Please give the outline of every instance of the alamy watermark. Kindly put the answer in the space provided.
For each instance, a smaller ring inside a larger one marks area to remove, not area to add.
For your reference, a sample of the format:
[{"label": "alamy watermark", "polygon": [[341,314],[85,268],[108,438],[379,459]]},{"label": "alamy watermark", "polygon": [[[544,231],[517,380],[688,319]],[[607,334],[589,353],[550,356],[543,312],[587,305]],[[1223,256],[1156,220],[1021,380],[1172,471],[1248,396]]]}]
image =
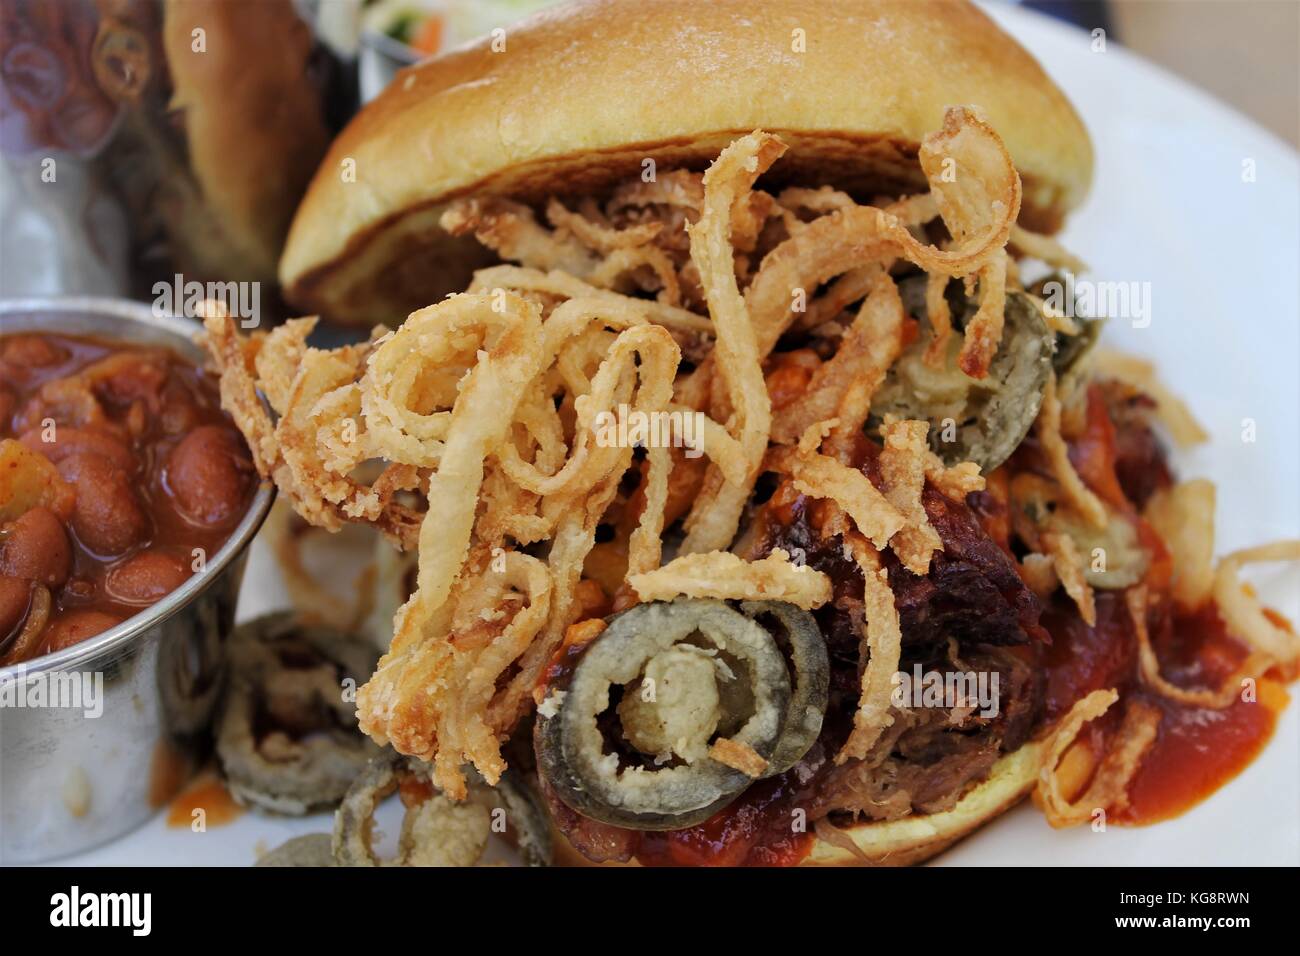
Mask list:
[{"label": "alamy watermark", "polygon": [[1151,282],[1125,281],[1101,281],[1076,278],[1067,272],[1064,282],[1053,279],[1043,284],[1043,299],[1047,306],[1055,312],[1068,318],[1107,318],[1129,321],[1134,329],[1149,328],[1152,317]]},{"label": "alamy watermark", "polygon": [[89,927],[118,927],[131,929],[133,936],[150,936],[152,894],[148,892],[83,892],[78,885],[71,885],[69,892],[53,894],[50,899],[51,910],[49,918],[50,926],[58,928]]},{"label": "alamy watermark", "polygon": [[1000,672],[970,671],[924,671],[920,664],[915,664],[911,673],[903,671],[896,672],[891,679],[893,687],[891,698],[893,704],[900,708],[941,708],[945,709],[968,708],[982,718],[992,718],[998,716],[1000,701]]},{"label": "alamy watermark", "polygon": [[154,284],[152,310],[155,317],[178,316],[201,319],[217,308],[237,319],[241,328],[248,329],[260,326],[260,281],[248,281],[200,282],[196,280],[186,281],[182,274],[176,273],[171,283],[160,281]]},{"label": "alamy watermark", "polygon": [[593,423],[596,443],[601,447],[685,448],[684,457],[691,459],[699,458],[704,450],[705,416],[703,412],[682,410],[648,412],[632,409],[627,404],[620,404],[616,410],[604,410],[597,414]]},{"label": "alamy watermark", "polygon": [[76,671],[35,671],[30,673],[21,665],[17,665],[11,673],[0,675],[0,709],[60,709],[81,710],[87,719],[99,718],[103,712],[103,690],[104,676],[102,672]]}]

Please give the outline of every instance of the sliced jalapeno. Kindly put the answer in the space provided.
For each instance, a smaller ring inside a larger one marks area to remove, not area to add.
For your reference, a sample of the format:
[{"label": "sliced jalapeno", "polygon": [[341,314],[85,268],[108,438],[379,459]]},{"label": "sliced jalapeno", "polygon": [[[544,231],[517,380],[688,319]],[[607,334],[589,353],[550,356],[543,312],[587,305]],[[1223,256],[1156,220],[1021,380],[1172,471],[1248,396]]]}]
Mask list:
[{"label": "sliced jalapeno", "polygon": [[770,619],[774,619],[787,645],[794,674],[792,697],[778,742],[769,761],[769,768],[764,776],[772,776],[789,770],[806,754],[820,734],[828,702],[829,684],[829,660],[824,638],[812,615],[807,611],[783,601],[742,602],[741,610],[771,632]]},{"label": "sliced jalapeno", "polygon": [[[931,337],[924,303],[925,279],[921,277],[902,281],[899,291],[909,312],[923,323],[922,335],[894,363],[872,402],[870,427],[877,429],[886,415],[931,421],[930,446],[948,464],[973,460],[985,474],[1000,465],[1020,444],[1035,420],[1052,367],[1055,339],[1034,299],[1020,290],[1007,291],[1002,339],[986,378],[977,380],[965,375],[955,364],[962,336],[953,335],[943,365],[934,368],[923,359]],[[974,314],[979,304],[966,296],[949,296],[955,325],[962,327]]]},{"label": "sliced jalapeno", "polygon": [[[474,866],[480,862],[492,834],[500,832],[498,811],[504,811],[505,835],[511,838],[525,863],[531,866],[549,866],[552,852],[549,822],[537,796],[509,770],[492,788],[474,770],[467,768],[468,795],[465,801],[453,802],[429,783],[429,768],[425,762],[388,751],[371,761],[354,782],[336,812],[332,854],[339,865],[365,867],[388,866]],[[412,801],[404,815],[395,859],[380,860],[371,844],[374,812],[379,803],[409,777],[422,784],[423,798]]]},{"label": "sliced jalapeno", "polygon": [[354,705],[343,695],[344,680],[362,683],[372,671],[378,653],[360,638],[300,621],[293,613],[270,614],[237,628],[228,646],[229,682],[217,727],[216,749],[224,776],[233,795],[242,802],[278,813],[298,815],[336,804],[378,748],[356,725]]},{"label": "sliced jalapeno", "polygon": [[[540,771],[564,803],[585,816],[621,827],[652,830],[685,828],[709,818],[743,791],[753,778],[708,756],[710,741],[724,736],[770,762],[786,730],[791,694],[787,664],[774,638],[756,622],[719,601],[680,599],[639,605],[614,617],[581,657],[566,686],[552,688],[548,704],[540,709],[535,737]],[[611,747],[606,733],[609,722],[621,724]],[[611,687],[623,687],[622,703],[612,706]]]}]

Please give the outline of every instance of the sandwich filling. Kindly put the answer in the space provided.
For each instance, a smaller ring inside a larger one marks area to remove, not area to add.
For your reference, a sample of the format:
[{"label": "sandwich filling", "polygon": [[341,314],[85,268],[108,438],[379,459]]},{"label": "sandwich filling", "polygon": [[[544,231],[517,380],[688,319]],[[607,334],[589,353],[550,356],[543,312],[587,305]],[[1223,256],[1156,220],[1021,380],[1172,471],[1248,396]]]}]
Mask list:
[{"label": "sandwich filling", "polygon": [[[1051,823],[1066,826],[1127,805],[1129,785],[1159,742],[1165,699],[1230,709],[1243,682],[1294,669],[1300,643],[1240,587],[1240,563],[1297,556],[1295,543],[1234,556],[1215,569],[1201,529],[1213,519],[1204,497],[1173,483],[1149,421],[1159,415],[1176,439],[1197,437],[1189,415],[1134,362],[1096,354],[1096,324],[1067,317],[1026,273],[1031,260],[1059,270],[1082,268],[1059,244],[1017,227],[1021,182],[1000,137],[971,109],[956,108],[917,151],[929,192],[872,198],[798,185],[773,194],[755,185],[786,149],[779,137],[758,130],[735,139],[706,171],[653,171],[598,196],[551,200],[540,210],[490,195],[453,201],[441,217],[448,232],[474,235],[505,262],[478,272],[468,291],[413,313],[401,327],[331,351],[309,346],[310,318],[244,339],[228,315],[208,316],[207,345],[222,375],[223,402],[246,434],[257,464],[309,523],[328,529],[366,522],[420,557],[411,596],[394,617],[392,643],[357,699],[360,727],[378,742],[428,764],[431,783],[452,802],[534,760],[545,803],[572,845],[593,861],[797,863],[814,837],[851,846],[840,826],[947,810],[1033,736],[1045,738],[1039,797]],[[1218,687],[1190,690],[1161,676],[1159,626],[1214,603],[1245,654]],[[1092,634],[1119,614],[1134,667],[1079,669],[1057,647],[1068,620]]]}]

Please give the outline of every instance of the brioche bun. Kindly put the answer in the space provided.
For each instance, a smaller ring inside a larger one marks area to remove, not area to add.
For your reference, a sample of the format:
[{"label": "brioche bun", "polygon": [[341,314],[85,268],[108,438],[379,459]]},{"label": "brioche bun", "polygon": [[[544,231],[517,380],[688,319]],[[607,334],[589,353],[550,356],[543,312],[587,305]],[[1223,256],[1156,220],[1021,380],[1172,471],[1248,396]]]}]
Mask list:
[{"label": "brioche bun", "polygon": [[842,830],[862,853],[861,858],[849,850],[818,839],[802,865],[823,866],[869,865],[882,866],[908,866],[928,860],[1020,802],[1029,792],[1038,776],[1042,746],[1037,743],[1029,743],[1002,758],[994,765],[987,778],[969,791],[949,810],[932,814],[911,816],[892,821],[864,823]]},{"label": "brioche bun", "polygon": [[[890,821],[862,823],[840,830],[858,849],[858,853],[815,837],[811,850],[801,862],[801,866],[908,866],[927,861],[1017,804],[1028,794],[1038,776],[1042,747],[1041,742],[1031,742],[997,761],[986,779],[971,789],[949,810],[931,814],[910,816]],[[552,823],[555,866],[593,866],[568,841]],[[638,865],[610,863],[605,866]]]},{"label": "brioche bun", "polygon": [[168,224],[178,245],[178,265],[205,277],[275,282],[277,262],[295,207],[330,139],[322,102],[309,68],[314,42],[310,27],[299,17],[290,0],[263,0],[257,3],[231,3],[226,0],[168,0],[163,9],[161,40],[172,85],[170,108],[183,114],[189,166],[203,202],[201,209],[187,209],[185,220]]},{"label": "brioche bun", "polygon": [[926,189],[915,154],[924,135],[940,128],[946,107],[973,104],[1003,137],[1025,183],[1021,222],[1036,230],[1053,232],[1089,189],[1093,156],[1087,133],[1075,111],[1033,58],[980,11],[963,0],[823,2],[815,0],[589,0],[543,12],[495,38],[485,39],[402,71],[388,89],[358,115],[333,144],[296,215],[280,265],[280,279],[294,305],[345,321],[393,320],[467,284],[470,271],[490,258],[471,238],[452,239],[437,224],[446,201],[473,193],[529,200],[594,192],[641,172],[643,162],[703,168],[733,139],[758,127],[780,135],[791,148],[765,181],[837,185],[866,196]]}]

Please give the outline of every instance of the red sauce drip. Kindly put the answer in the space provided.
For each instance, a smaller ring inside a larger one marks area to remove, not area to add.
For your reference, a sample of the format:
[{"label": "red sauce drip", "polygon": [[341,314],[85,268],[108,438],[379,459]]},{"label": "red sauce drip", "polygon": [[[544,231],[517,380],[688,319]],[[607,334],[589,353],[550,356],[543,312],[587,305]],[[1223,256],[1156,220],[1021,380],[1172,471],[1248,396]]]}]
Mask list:
[{"label": "red sauce drip", "polygon": [[[1149,750],[1129,788],[1130,806],[1117,816],[1120,823],[1147,824],[1177,816],[1207,797],[1249,766],[1271,737],[1279,714],[1290,697],[1280,682],[1267,677],[1258,681],[1256,701],[1235,700],[1230,707],[1218,711],[1190,707],[1150,694],[1143,695],[1162,709],[1162,717],[1156,744]],[[1173,639],[1156,648],[1166,677],[1181,686],[1219,686],[1246,657],[1246,649],[1230,636],[1217,613],[1212,609],[1175,622]]]},{"label": "red sauce drip", "polygon": [[754,785],[739,799],[702,824],[684,830],[647,832],[641,835],[636,855],[637,861],[646,866],[702,866],[725,867],[745,866],[776,867],[797,865],[811,850],[814,838],[809,832],[796,832],[795,809],[797,794],[788,773]]},{"label": "red sauce drip", "polygon": [[[1114,822],[1138,826],[1153,823],[1184,813],[1240,773],[1263,749],[1289,699],[1281,674],[1260,678],[1255,701],[1239,700],[1217,712],[1172,701],[1148,690],[1139,679],[1136,640],[1122,592],[1097,591],[1097,625],[1086,626],[1073,603],[1060,592],[1046,607],[1040,622],[1052,637],[1046,652],[1045,725],[1059,719],[1080,699],[1096,689],[1116,688],[1121,702],[1085,729],[1083,737],[1095,755],[1105,753],[1127,702],[1142,698],[1162,712],[1157,737],[1129,785],[1129,806],[1112,816]],[[794,866],[809,854],[816,838],[792,827],[792,813],[800,804],[801,790],[790,773],[752,786],[742,796],[705,823],[685,830],[637,833],[635,858],[646,866]],[[1085,432],[1074,440],[1069,456],[1083,480],[1114,509],[1134,523],[1140,542],[1153,557],[1143,583],[1155,594],[1167,591],[1173,561],[1162,540],[1128,500],[1117,476],[1117,433],[1099,386],[1089,388]],[[1152,641],[1165,679],[1185,688],[1218,688],[1247,656],[1247,649],[1229,633],[1213,605],[1196,614],[1176,618],[1152,632]],[[986,532],[1006,549],[1009,530],[1005,513],[1007,469],[990,474],[987,494],[976,511]],[[779,526],[791,526],[810,503],[787,482],[780,486],[765,508],[770,521]],[[547,679],[567,677],[582,649],[565,648],[552,663]],[[1016,454],[1020,468],[1032,469],[1039,463],[1036,443],[1030,438]],[[1280,627],[1291,627],[1281,616],[1267,609],[1264,613]]]},{"label": "red sauce drip", "polygon": [[148,797],[149,806],[156,809],[166,805],[179,790],[192,770],[191,760],[186,754],[178,749],[168,740],[164,738],[155,745],[150,767]]},{"label": "red sauce drip", "polygon": [[[1098,592],[1098,627],[1089,629],[1068,607],[1057,601],[1043,618],[1054,639],[1048,658],[1047,718],[1062,716],[1076,700],[1099,688],[1120,688],[1122,701],[1140,697],[1158,707],[1162,713],[1157,739],[1144,758],[1129,788],[1130,806],[1112,818],[1117,822],[1142,826],[1177,816],[1199,803],[1240,773],[1259,753],[1273,734],[1278,713],[1285,707],[1289,696],[1280,681],[1267,677],[1258,681],[1256,701],[1238,701],[1219,711],[1179,704],[1147,690],[1138,683],[1135,643],[1120,595]],[[1163,676],[1179,686],[1190,688],[1218,687],[1245,658],[1248,650],[1232,637],[1212,606],[1196,614],[1175,619],[1168,628],[1152,636]],[[1092,728],[1089,740],[1095,754],[1103,750],[1121,712],[1117,706]]]},{"label": "red sauce drip", "polygon": [[1130,511],[1132,507],[1121,488],[1116,473],[1116,429],[1107,409],[1101,388],[1095,384],[1088,388],[1085,427],[1083,433],[1073,440],[1069,452],[1071,461],[1085,483],[1104,500],[1119,511]]},{"label": "red sauce drip", "polygon": [[[1048,661],[1047,719],[1061,717],[1074,702],[1093,690],[1111,687],[1120,690],[1122,702],[1140,698],[1158,707],[1162,714],[1157,737],[1129,785],[1129,806],[1114,817],[1120,823],[1149,824],[1178,815],[1200,802],[1241,772],[1260,752],[1271,736],[1279,713],[1289,698],[1281,682],[1266,677],[1258,682],[1256,701],[1237,700],[1222,711],[1196,707],[1167,699],[1143,686],[1138,676],[1136,641],[1120,594],[1097,593],[1097,627],[1086,627],[1073,609],[1057,601],[1042,619],[1054,638]],[[1195,614],[1177,618],[1151,635],[1164,678],[1187,689],[1218,687],[1247,656],[1247,649],[1230,634],[1212,605]],[[1074,440],[1069,456],[1084,481],[1114,508],[1133,517],[1142,544],[1153,556],[1144,584],[1157,593],[1166,590],[1172,570],[1171,557],[1158,536],[1136,513],[1117,481],[1117,433],[1099,386],[1089,388],[1085,432]],[[1116,707],[1088,731],[1093,754],[1101,753],[1123,710]],[[1290,627],[1280,616],[1267,611],[1280,626]]]},{"label": "red sauce drip", "polygon": [[1091,628],[1083,622],[1071,601],[1062,595],[1057,595],[1044,611],[1041,622],[1053,637],[1047,655],[1046,721],[1054,721],[1066,714],[1075,702],[1094,690],[1129,687],[1136,672],[1136,646],[1126,608],[1119,592],[1096,592],[1097,625]]},{"label": "red sauce drip", "polygon": [[201,778],[174,799],[167,813],[167,826],[174,828],[192,828],[197,818],[195,810],[202,810],[203,827],[214,827],[231,823],[244,813],[244,809],[237,803],[218,777],[212,775]]},{"label": "red sauce drip", "polygon": [[[1121,592],[1097,592],[1098,626],[1085,625],[1068,599],[1057,600],[1046,610],[1042,621],[1054,637],[1047,658],[1046,719],[1055,720],[1090,691],[1111,687],[1120,688],[1122,701],[1140,697],[1160,708],[1162,715],[1158,736],[1129,787],[1130,805],[1111,819],[1119,824],[1146,825],[1177,816],[1208,797],[1249,765],[1268,741],[1289,697],[1281,682],[1268,676],[1259,682],[1256,702],[1238,701],[1221,711],[1190,707],[1142,689],[1137,676],[1136,643]],[[678,831],[641,833],[635,855],[646,866],[795,866],[811,852],[815,836],[794,831],[792,812],[799,804],[799,789],[788,774],[752,786],[741,798],[701,825]],[[1228,633],[1216,610],[1212,606],[1197,614],[1179,618],[1152,639],[1166,679],[1187,688],[1216,687],[1246,658],[1247,650]],[[1102,752],[1123,711],[1117,708],[1093,725],[1089,733],[1094,752]],[[1288,626],[1277,614],[1269,614],[1281,626]]]}]

